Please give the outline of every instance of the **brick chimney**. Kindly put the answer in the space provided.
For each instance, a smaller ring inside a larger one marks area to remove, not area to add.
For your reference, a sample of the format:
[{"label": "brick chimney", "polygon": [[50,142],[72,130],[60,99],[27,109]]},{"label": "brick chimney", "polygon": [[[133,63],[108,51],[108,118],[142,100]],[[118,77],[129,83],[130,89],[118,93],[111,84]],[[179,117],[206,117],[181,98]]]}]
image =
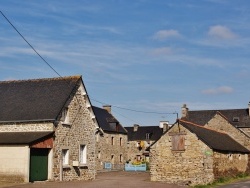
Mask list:
[{"label": "brick chimney", "polygon": [[188,109],[186,104],[183,104],[183,107],[181,108],[182,118],[187,118],[188,116]]},{"label": "brick chimney", "polygon": [[138,124],[134,124],[134,129],[133,130],[134,132],[138,131],[139,125]]},{"label": "brick chimney", "polygon": [[111,105],[103,105],[103,109],[107,110],[111,115]]}]

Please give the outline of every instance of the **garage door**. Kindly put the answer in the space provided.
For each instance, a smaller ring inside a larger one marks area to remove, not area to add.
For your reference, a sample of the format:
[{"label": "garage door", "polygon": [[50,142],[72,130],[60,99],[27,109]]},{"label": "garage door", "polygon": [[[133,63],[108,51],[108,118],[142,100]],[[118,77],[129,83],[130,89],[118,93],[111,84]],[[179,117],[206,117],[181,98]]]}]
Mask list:
[{"label": "garage door", "polygon": [[31,182],[38,181],[42,181],[47,180],[48,176],[48,157],[49,149],[43,149],[31,148],[30,151],[30,172],[29,181]]}]

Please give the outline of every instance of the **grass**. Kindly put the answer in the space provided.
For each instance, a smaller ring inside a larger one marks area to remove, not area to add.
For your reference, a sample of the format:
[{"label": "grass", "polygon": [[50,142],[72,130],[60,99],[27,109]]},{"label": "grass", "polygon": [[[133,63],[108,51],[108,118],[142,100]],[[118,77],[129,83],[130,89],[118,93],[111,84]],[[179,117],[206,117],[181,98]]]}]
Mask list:
[{"label": "grass", "polygon": [[237,176],[232,178],[231,176],[231,178],[227,177],[220,178],[212,183],[207,185],[197,185],[193,187],[196,188],[210,188],[217,187],[223,185],[230,184],[228,183],[233,183],[238,181],[247,180],[245,179],[250,179],[250,178],[249,174],[238,174]]}]

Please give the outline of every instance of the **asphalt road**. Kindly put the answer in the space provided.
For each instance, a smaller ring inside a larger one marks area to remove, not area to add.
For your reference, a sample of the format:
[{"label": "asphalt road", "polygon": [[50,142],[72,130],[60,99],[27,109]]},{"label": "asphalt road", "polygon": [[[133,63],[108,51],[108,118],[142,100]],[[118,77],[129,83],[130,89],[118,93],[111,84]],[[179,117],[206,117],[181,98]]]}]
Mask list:
[{"label": "asphalt road", "polygon": [[246,181],[242,181],[234,183],[227,185],[220,186],[220,188],[250,188],[250,180],[244,180]]}]

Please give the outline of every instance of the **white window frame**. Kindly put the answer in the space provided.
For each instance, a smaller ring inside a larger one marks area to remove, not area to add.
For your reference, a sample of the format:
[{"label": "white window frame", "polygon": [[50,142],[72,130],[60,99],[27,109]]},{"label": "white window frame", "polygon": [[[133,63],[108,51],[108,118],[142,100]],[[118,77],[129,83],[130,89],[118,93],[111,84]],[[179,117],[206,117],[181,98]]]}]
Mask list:
[{"label": "white window frame", "polygon": [[79,147],[79,163],[82,164],[87,164],[87,145],[83,144],[82,143]]},{"label": "white window frame", "polygon": [[69,149],[62,149],[62,162],[63,166],[68,166],[69,164]]},{"label": "white window frame", "polygon": [[63,124],[70,124],[69,112],[69,108],[67,107],[65,107],[62,113]]}]

